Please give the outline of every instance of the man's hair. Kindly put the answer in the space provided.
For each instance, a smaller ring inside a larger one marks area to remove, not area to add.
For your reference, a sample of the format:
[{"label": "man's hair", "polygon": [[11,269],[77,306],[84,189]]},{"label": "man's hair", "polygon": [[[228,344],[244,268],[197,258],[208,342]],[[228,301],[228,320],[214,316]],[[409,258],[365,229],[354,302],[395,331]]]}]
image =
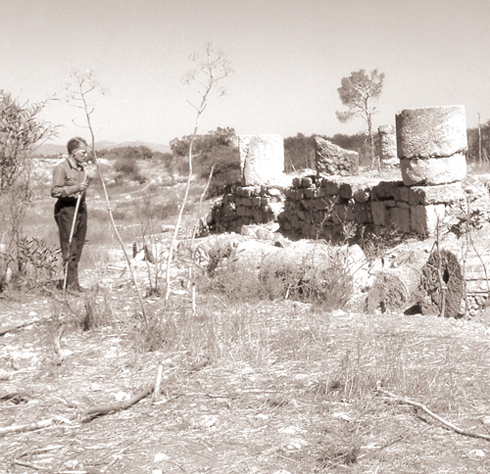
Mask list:
[{"label": "man's hair", "polygon": [[80,146],[80,144],[85,144],[83,145],[87,146],[87,144],[86,140],[80,137],[76,137],[71,139],[67,142],[67,150],[69,154],[70,154]]}]

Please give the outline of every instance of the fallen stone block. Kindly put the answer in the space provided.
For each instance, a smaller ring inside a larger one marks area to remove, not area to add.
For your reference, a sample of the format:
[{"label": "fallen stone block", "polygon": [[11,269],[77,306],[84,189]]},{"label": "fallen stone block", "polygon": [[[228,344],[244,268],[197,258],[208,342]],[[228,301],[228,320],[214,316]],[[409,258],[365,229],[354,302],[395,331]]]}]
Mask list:
[{"label": "fallen stone block", "polygon": [[332,143],[324,138],[319,136],[315,136],[315,154],[317,173],[321,174],[322,173],[329,175],[352,175],[357,174],[359,166],[359,155],[357,152],[350,150],[346,150]]}]

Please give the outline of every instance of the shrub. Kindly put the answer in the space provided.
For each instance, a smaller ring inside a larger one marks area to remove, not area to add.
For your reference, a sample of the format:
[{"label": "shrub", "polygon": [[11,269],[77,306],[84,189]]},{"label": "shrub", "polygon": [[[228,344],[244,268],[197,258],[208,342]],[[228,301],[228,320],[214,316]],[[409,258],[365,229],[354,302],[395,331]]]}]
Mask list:
[{"label": "shrub", "polygon": [[214,165],[213,174],[208,191],[208,198],[221,194],[225,186],[231,183],[240,181],[240,159],[238,149],[228,146],[221,145],[214,147],[212,151],[208,156],[204,156],[196,165],[197,172],[201,178],[208,179],[212,166]]},{"label": "shrub", "polygon": [[207,292],[211,289],[216,290],[237,300],[264,299],[291,299],[318,304],[329,310],[342,308],[348,301],[353,291],[353,279],[346,266],[346,253],[336,248],[323,245],[299,245],[282,250],[272,251],[261,258],[253,252],[246,254],[237,251],[237,243],[225,235],[215,241],[205,252],[208,258],[202,261],[203,277],[205,284],[201,283]]},{"label": "shrub", "polygon": [[408,237],[392,225],[382,228],[376,233],[368,230],[364,227],[359,226],[357,239],[361,247],[365,254],[368,261],[372,261],[385,256],[389,250],[404,242]]},{"label": "shrub", "polygon": [[335,255],[328,264],[323,257],[319,263],[315,255],[311,253],[298,260],[297,255],[292,255],[288,258],[282,257],[274,260],[269,260],[269,264],[261,269],[260,278],[265,292],[273,299],[281,298],[298,300],[318,304],[327,309],[331,310],[343,308],[352,294],[353,288],[353,278],[348,272],[339,254]]},{"label": "shrub", "polygon": [[[55,285],[62,274],[62,262],[60,250],[51,248],[45,245],[44,240],[22,236],[17,239],[12,253],[8,255],[0,253],[0,260],[3,268],[11,267],[12,271],[11,283],[19,288],[26,289],[38,288],[48,285]],[[5,275],[0,275],[0,282],[4,280]]]},{"label": "shrub", "polygon": [[115,163],[114,167],[120,178],[125,178],[134,181],[143,182],[145,178],[141,175],[141,171],[137,161],[132,157],[127,156],[123,156],[118,158]]}]

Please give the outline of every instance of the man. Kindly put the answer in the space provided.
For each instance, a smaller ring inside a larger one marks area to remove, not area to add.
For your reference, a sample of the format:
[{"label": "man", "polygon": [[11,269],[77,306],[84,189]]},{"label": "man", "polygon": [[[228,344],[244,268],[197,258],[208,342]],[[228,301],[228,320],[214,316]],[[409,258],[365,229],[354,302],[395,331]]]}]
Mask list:
[{"label": "man", "polygon": [[[68,141],[67,145],[68,157],[54,168],[51,193],[52,197],[57,198],[54,215],[58,227],[64,265],[66,288],[72,293],[83,291],[79,284],[78,275],[78,266],[87,230],[87,212],[85,202],[85,191],[88,186],[85,171],[85,163],[87,156],[87,143],[83,138],[75,137]],[[71,229],[73,228],[73,235],[70,243]],[[77,210],[77,200],[79,200],[79,205]]]}]

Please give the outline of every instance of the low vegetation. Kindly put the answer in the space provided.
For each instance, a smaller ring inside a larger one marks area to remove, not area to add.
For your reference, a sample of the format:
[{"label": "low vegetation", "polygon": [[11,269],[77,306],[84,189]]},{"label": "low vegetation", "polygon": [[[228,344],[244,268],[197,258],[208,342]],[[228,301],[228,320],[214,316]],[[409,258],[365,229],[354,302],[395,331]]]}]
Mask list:
[{"label": "low vegetation", "polygon": [[[123,158],[138,163],[132,170],[117,169],[119,157],[104,155],[111,205],[123,239],[133,258],[138,283],[144,288],[147,317],[143,318],[122,254],[113,237],[97,180],[91,184],[89,195],[89,232],[81,263],[82,285],[88,289],[81,297],[64,296],[57,288],[61,271],[49,187],[49,173],[31,185],[40,192],[28,210],[17,240],[9,284],[4,278],[0,294],[0,472],[67,472],[90,473],[151,472],[302,473],[331,472],[375,473],[450,472],[488,472],[490,467],[488,387],[490,383],[490,364],[486,356],[490,321],[486,307],[471,321],[365,310],[365,295],[357,291],[341,260],[332,257],[330,266],[322,267],[312,258],[271,260],[262,270],[241,264],[234,247],[218,243],[204,255],[199,253],[193,237],[208,165],[235,148],[228,143],[215,146],[202,155],[202,172],[193,181],[172,269],[171,297],[167,302],[161,295],[163,268],[171,238],[165,229],[174,223],[184,185],[178,173],[170,173],[167,158],[142,153],[136,158]],[[368,260],[375,261],[388,253],[401,237],[391,230],[382,238],[363,233],[361,242]],[[161,384],[152,397],[157,373],[161,373]]]}]

